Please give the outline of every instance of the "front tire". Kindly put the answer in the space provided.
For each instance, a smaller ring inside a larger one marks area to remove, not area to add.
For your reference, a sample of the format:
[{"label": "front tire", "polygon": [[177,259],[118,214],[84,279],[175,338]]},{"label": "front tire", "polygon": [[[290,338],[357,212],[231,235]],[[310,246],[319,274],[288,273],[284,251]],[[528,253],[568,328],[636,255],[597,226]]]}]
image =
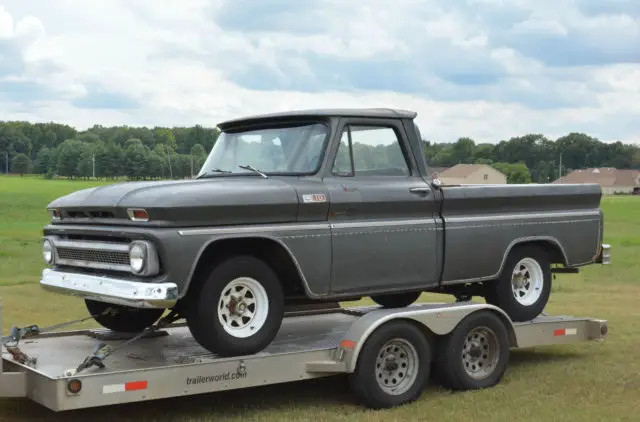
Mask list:
[{"label": "front tire", "polygon": [[485,297],[487,303],[494,305],[505,311],[513,322],[522,322],[532,320],[542,313],[549,299],[552,284],[551,263],[547,253],[540,247],[533,245],[516,246],[510,253],[506,261],[502,274],[498,280],[487,285],[487,291]]},{"label": "front tire", "polygon": [[[96,315],[94,318],[101,326],[115,332],[124,333],[134,333],[141,332],[145,329],[153,325],[161,317],[165,310],[163,309],[141,309],[112,304],[86,299],[85,303],[90,315]],[[101,315],[109,308],[113,309],[116,312],[113,314]]]},{"label": "front tire", "polygon": [[371,299],[377,304],[385,308],[399,308],[406,307],[414,303],[420,296],[422,292],[406,292],[406,293],[379,295],[371,296]]},{"label": "front tire", "polygon": [[417,400],[427,384],[430,372],[431,360],[431,346],[423,333],[414,324],[404,321],[392,321],[382,325],[374,331],[366,341],[359,355],[355,371],[349,375],[349,382],[352,390],[361,403],[367,407],[373,409],[389,408]]},{"label": "front tire", "polygon": [[187,324],[194,338],[198,343],[211,352],[224,357],[255,354],[267,347],[275,337],[280,328],[284,314],[284,299],[281,284],[276,274],[266,263],[252,256],[237,256],[228,259],[215,267],[198,291],[193,292],[186,315]]}]

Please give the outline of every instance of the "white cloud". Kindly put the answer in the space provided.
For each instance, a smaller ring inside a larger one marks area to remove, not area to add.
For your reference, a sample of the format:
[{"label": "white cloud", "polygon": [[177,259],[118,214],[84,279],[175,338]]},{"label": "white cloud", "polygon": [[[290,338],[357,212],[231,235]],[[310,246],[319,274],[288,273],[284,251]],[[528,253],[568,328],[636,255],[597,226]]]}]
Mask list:
[{"label": "white cloud", "polygon": [[[0,0],[0,110],[4,119],[55,120],[83,128],[96,124],[115,125],[214,125],[221,120],[242,115],[281,110],[318,107],[396,107],[418,111],[423,137],[449,142],[461,136],[492,142],[534,131],[556,138],[570,131],[583,131],[604,140],[640,141],[636,120],[640,112],[640,57],[630,64],[633,39],[640,40],[640,22],[637,14],[620,11],[584,15],[575,0],[556,8],[558,2],[526,0],[470,0],[449,5],[433,0],[371,0],[366,5],[335,0],[272,0],[257,8],[253,2],[222,0],[92,0],[25,1]],[[107,109],[90,107],[91,102],[106,93],[113,106]],[[559,57],[570,61],[558,65]]]}]

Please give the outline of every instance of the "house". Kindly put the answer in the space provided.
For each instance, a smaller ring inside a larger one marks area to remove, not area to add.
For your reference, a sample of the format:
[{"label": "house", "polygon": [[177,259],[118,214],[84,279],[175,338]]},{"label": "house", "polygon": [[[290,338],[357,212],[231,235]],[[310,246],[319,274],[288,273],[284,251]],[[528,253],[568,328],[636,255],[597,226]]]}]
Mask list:
[{"label": "house", "polygon": [[435,167],[427,166],[427,173],[428,177],[433,178],[431,179],[437,178],[439,174],[447,169],[446,167]]},{"label": "house", "polygon": [[572,184],[595,183],[600,184],[604,195],[623,194],[640,194],[640,170],[608,168],[589,168],[583,169],[575,170],[551,183],[556,184]]},{"label": "house", "polygon": [[485,164],[459,164],[452,167],[445,169],[437,174],[437,178],[444,184],[507,184],[507,176],[501,172],[490,166]]}]

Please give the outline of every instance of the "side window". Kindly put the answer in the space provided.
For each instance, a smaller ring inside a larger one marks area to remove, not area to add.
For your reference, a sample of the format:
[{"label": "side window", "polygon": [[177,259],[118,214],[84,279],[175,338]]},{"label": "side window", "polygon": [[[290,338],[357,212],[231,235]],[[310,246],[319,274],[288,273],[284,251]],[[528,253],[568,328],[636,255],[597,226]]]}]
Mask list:
[{"label": "side window", "polygon": [[333,169],[333,174],[341,176],[353,176],[353,169],[351,163],[351,154],[348,128],[345,128],[342,134],[336,157],[334,162]]},{"label": "side window", "polygon": [[408,176],[410,172],[398,137],[394,129],[389,127],[371,126],[347,126],[343,131],[333,168],[333,174],[341,176],[360,176],[373,175],[396,176]]}]

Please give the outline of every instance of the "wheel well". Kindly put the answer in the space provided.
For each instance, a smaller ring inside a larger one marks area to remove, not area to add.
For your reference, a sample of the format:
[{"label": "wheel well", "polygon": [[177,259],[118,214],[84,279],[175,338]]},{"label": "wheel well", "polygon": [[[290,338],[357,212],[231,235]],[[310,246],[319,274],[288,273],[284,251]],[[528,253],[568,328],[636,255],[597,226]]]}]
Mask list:
[{"label": "wheel well", "polygon": [[223,239],[215,241],[208,245],[201,254],[195,269],[190,279],[187,296],[199,287],[214,267],[229,257],[239,255],[250,255],[262,260],[275,272],[282,283],[285,296],[290,297],[294,296],[306,295],[301,276],[291,255],[283,245],[272,239],[260,237]]},{"label": "wheel well", "polygon": [[517,347],[517,339],[513,325],[512,321],[506,315],[501,312],[491,309],[490,312],[492,312],[499,317],[505,326],[507,333],[509,342],[511,347]]},{"label": "wheel well", "polygon": [[410,323],[416,327],[422,332],[431,348],[432,348],[432,353],[435,354],[436,343],[437,343],[439,336],[434,333],[427,325],[420,322],[412,318],[404,317],[400,317],[391,321],[398,320]]},{"label": "wheel well", "polygon": [[567,263],[564,255],[557,241],[548,240],[542,239],[536,240],[530,240],[521,242],[514,245],[509,252],[510,253],[514,250],[521,247],[532,246],[530,245],[536,246],[548,253],[548,255],[552,264],[561,264],[566,265]]},{"label": "wheel well", "polygon": [[[434,354],[437,346],[441,339],[447,335],[440,335],[435,333],[426,325],[414,319],[405,317],[401,317],[392,320],[401,320],[410,323],[418,328],[425,336],[430,345],[434,348]],[[494,309],[485,310],[481,309],[473,312],[466,316],[465,318],[474,313],[481,312],[490,312],[496,315],[502,322],[505,326],[508,334],[508,339],[511,347],[517,347],[517,340],[512,321],[503,313]],[[457,325],[453,328],[457,327]]]}]

